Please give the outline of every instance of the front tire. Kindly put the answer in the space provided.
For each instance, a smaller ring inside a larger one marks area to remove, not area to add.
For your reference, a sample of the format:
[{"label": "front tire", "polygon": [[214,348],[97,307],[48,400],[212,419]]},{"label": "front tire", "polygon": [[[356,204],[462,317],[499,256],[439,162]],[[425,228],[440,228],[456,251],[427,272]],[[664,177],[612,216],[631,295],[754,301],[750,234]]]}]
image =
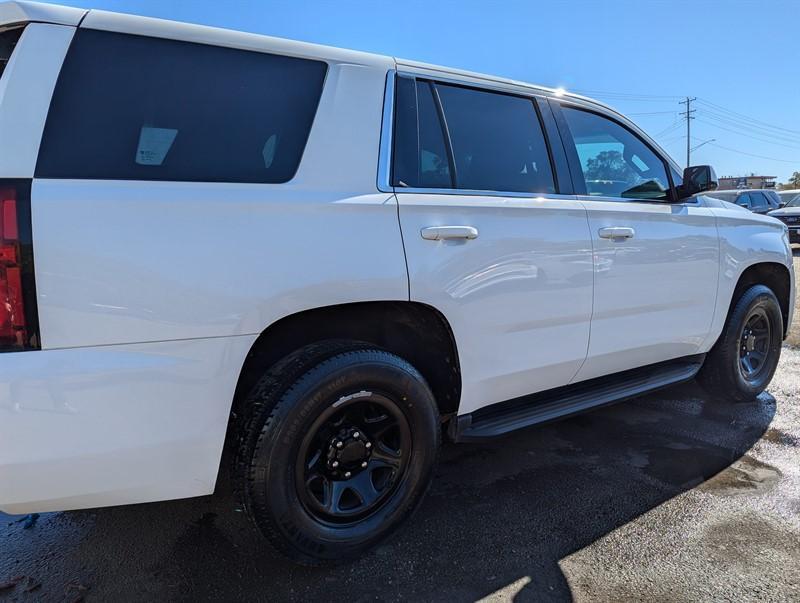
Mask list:
[{"label": "front tire", "polygon": [[356,342],[334,342],[302,349],[272,368],[256,386],[246,404],[256,410],[245,423],[237,456],[238,479],[245,508],[265,536],[284,555],[302,564],[317,565],[346,561],[359,556],[395,531],[417,508],[430,483],[438,451],[440,432],[435,400],[424,378],[406,361],[390,353]]},{"label": "front tire", "polygon": [[755,285],[746,290],[736,302],[730,313],[720,338],[709,353],[698,377],[706,389],[713,395],[739,402],[751,400],[767,388],[779,363],[783,334],[783,319],[779,303],[773,291],[764,285]]}]

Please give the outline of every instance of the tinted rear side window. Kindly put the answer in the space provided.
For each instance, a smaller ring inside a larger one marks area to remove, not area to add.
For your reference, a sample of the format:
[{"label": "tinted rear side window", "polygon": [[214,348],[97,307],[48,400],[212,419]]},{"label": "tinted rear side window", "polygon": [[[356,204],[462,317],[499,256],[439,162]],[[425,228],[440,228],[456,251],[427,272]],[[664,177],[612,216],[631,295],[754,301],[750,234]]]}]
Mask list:
[{"label": "tinted rear side window", "polygon": [[290,180],[297,169],[319,101],[327,66],[322,62],[176,41],[89,30],[78,30],[62,69],[48,116],[35,176],[51,178],[279,183]]},{"label": "tinted rear side window", "polygon": [[436,84],[436,88],[439,94],[453,150],[457,187],[463,189],[518,192],[555,193],[555,186],[549,156],[537,112],[532,99],[453,86]]},{"label": "tinted rear side window", "polygon": [[550,159],[536,108],[532,99],[419,80],[398,77],[396,111],[393,184],[398,187],[427,188],[449,188],[509,192],[554,193],[555,187]]},{"label": "tinted rear side window", "polygon": [[395,128],[394,145],[393,186],[401,187],[430,188],[452,188],[452,180],[444,130],[433,94],[432,83],[425,81],[416,81],[410,78],[398,77],[397,83],[396,104],[397,115]]}]

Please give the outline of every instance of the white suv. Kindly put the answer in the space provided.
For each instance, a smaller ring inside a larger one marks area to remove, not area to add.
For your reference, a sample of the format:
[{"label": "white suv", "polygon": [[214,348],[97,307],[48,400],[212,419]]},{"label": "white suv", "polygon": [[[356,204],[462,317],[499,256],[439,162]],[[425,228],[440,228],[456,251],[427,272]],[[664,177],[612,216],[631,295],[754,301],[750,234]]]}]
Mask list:
[{"label": "white suv", "polygon": [[699,376],[718,395],[741,401],[761,392],[771,380],[792,315],[794,279],[785,225],[701,194],[716,184],[707,165],[683,171],[631,121],[596,101],[527,84],[386,57],[203,27],[117,14],[19,2],[0,5],[2,75],[0,86],[0,340],[6,353],[0,357],[0,509],[12,513],[72,509],[205,495],[214,491],[224,447],[231,451],[233,478],[248,514],[278,549],[299,562],[320,563],[351,559],[387,535],[413,512],[428,486],[442,435],[456,442],[491,437]]}]

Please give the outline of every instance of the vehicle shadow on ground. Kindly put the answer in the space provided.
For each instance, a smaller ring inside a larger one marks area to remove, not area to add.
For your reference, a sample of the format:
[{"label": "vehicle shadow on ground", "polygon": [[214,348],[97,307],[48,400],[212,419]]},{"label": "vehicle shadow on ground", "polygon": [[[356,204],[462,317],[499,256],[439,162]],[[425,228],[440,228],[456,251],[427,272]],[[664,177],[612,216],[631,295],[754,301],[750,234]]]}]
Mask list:
[{"label": "vehicle shadow on ground", "polygon": [[434,485],[420,511],[396,538],[355,563],[332,569],[301,568],[279,558],[254,534],[242,513],[233,512],[232,496],[226,491],[201,499],[115,508],[64,515],[70,521],[92,523],[90,530],[73,554],[82,560],[94,595],[101,599],[240,600],[450,600],[473,600],[504,588],[519,600],[569,600],[572,592],[558,562],[678,494],[692,488],[741,487],[736,483],[704,482],[736,461],[763,435],[775,412],[775,400],[768,393],[745,405],[710,399],[699,387],[693,383],[555,423],[522,431],[488,443],[445,447]]}]

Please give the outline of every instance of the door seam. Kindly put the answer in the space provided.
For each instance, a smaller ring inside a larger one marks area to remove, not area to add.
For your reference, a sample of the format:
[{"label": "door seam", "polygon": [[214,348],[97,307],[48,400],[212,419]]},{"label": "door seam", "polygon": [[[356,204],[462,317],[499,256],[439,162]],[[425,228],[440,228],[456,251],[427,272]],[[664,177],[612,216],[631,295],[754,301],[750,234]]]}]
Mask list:
[{"label": "door seam", "polygon": [[586,347],[586,353],[583,361],[567,383],[567,385],[572,384],[588,360],[588,357],[591,343],[595,306],[596,284],[595,247],[595,243],[591,226],[588,209],[582,200],[578,199],[576,195],[576,200],[584,210],[587,224],[591,254],[592,285],[591,308],[589,320],[589,330]]}]

